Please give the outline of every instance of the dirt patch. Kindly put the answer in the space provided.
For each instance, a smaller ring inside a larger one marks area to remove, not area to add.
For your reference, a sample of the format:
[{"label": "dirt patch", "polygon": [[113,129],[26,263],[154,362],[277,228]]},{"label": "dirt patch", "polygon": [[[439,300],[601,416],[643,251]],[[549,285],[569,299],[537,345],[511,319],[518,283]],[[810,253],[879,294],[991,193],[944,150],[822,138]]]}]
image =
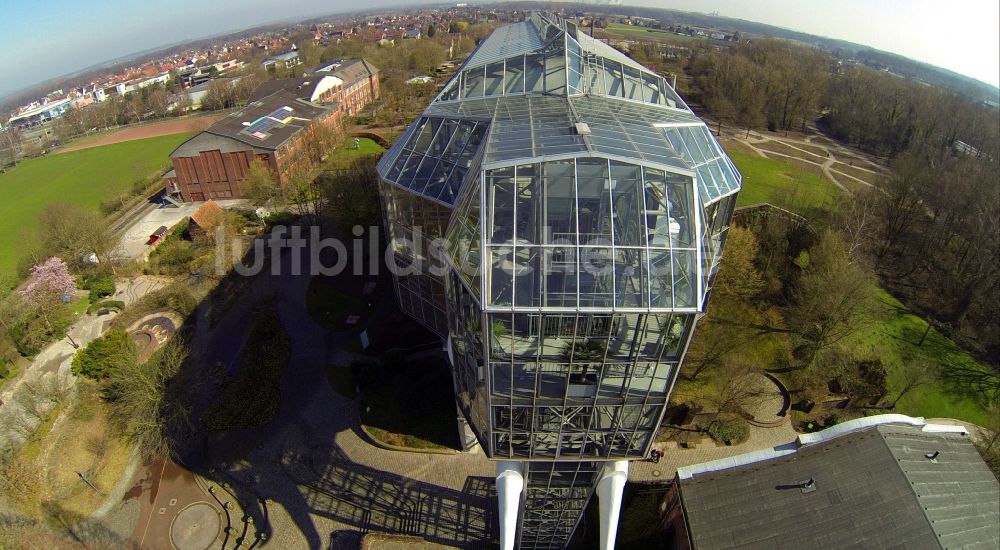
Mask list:
[{"label": "dirt patch", "polygon": [[818,157],[803,150],[796,148],[799,145],[792,146],[783,142],[773,140],[754,144],[757,147],[768,152],[773,152],[800,159],[816,162],[822,162],[826,156]]},{"label": "dirt patch", "polygon": [[795,143],[789,145],[811,152],[820,157],[828,157],[829,155],[828,151],[822,147],[800,143]]},{"label": "dirt patch", "polygon": [[204,130],[225,116],[224,114],[212,114],[173,120],[156,122],[118,130],[95,140],[72,144],[60,150],[59,152],[67,152],[134,140],[180,133],[196,132]]},{"label": "dirt patch", "polygon": [[727,139],[720,142],[724,150],[728,152],[736,151],[756,156],[759,154],[750,146],[740,141],[731,139]]},{"label": "dirt patch", "polygon": [[841,162],[835,162],[830,168],[834,170],[854,177],[870,184],[875,184],[880,176],[872,171],[863,169]]}]

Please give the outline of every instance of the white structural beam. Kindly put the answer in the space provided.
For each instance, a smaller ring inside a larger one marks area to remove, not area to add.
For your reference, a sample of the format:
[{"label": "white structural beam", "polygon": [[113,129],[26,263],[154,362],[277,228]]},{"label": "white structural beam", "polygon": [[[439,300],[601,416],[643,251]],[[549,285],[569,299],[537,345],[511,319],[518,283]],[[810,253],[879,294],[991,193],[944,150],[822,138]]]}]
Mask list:
[{"label": "white structural beam", "polygon": [[513,550],[515,546],[518,522],[519,506],[524,485],[523,470],[523,465],[515,461],[499,461],[496,466],[496,482],[499,504],[500,528],[500,550]]},{"label": "white structural beam", "polygon": [[599,499],[600,525],[600,550],[614,550],[624,489],[628,476],[628,462],[623,460],[609,463],[602,469],[600,478],[595,489]]}]

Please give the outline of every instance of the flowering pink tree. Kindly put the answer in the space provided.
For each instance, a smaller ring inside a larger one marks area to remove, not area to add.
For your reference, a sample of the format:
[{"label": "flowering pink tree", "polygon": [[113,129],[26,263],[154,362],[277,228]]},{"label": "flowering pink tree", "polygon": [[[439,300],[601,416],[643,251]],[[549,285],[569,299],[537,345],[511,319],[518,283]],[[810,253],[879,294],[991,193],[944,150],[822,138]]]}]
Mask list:
[{"label": "flowering pink tree", "polygon": [[55,301],[63,295],[71,294],[76,288],[74,281],[65,263],[59,257],[52,257],[31,268],[31,276],[26,286],[18,294],[29,304],[36,307]]}]

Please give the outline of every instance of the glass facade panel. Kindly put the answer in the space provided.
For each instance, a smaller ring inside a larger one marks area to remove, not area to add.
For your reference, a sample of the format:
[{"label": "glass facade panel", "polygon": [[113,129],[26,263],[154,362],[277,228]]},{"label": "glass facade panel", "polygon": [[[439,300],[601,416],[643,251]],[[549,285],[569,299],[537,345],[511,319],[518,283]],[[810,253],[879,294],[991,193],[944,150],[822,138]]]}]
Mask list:
[{"label": "glass facade panel", "polygon": [[463,72],[462,98],[471,98],[482,97],[484,94],[484,85],[485,75],[484,68],[480,67],[472,69]]},{"label": "glass facade panel", "polygon": [[504,73],[504,61],[493,63],[486,66],[485,85],[485,96],[502,95],[503,91]]},{"label": "glass facade panel", "polygon": [[571,37],[567,37],[567,72],[569,91],[570,94],[582,93],[583,70],[582,65],[582,55],[579,43]]},{"label": "glass facade panel", "polygon": [[[606,45],[566,27],[560,18],[533,14],[526,22],[505,27],[481,43],[458,74],[377,165],[391,257],[404,270],[393,279],[401,310],[448,338],[459,406],[491,458],[534,459],[527,467],[520,547],[564,547],[591,493],[602,460],[641,459],[648,451],[719,261],[741,178],[707,127],[694,116],[664,80]],[[434,247],[442,247],[448,260],[444,277],[431,273],[439,260]],[[575,122],[586,122],[590,137],[575,133]]]},{"label": "glass facade panel", "polygon": [[546,53],[544,61],[545,65],[545,93],[565,95],[567,82],[565,49],[562,47],[561,40],[557,41],[558,47],[553,48]]},{"label": "glass facade panel", "polygon": [[664,99],[661,93],[660,86],[661,78],[649,73],[642,73],[643,85],[643,101],[658,104],[665,104]]},{"label": "glass facade panel", "polygon": [[545,69],[544,54],[532,54],[525,56],[525,79],[524,90],[527,92],[533,92],[540,93],[545,91],[545,82],[544,84]]},{"label": "glass facade panel", "polygon": [[642,228],[642,217],[644,197],[641,181],[641,171],[639,166],[612,161],[610,165],[612,197],[614,216],[614,245],[619,246],[646,246],[646,237]]},{"label": "glass facade panel", "polygon": [[596,158],[580,158],[577,163],[578,217],[579,237],[581,245],[606,245],[610,243],[612,235],[610,185],[608,161]]},{"label": "glass facade panel", "polygon": [[515,178],[516,186],[516,219],[515,238],[517,247],[532,244],[537,244],[541,242],[545,224],[544,219],[544,201],[539,200],[543,193],[537,166],[533,164],[516,166]]},{"label": "glass facade panel", "polygon": [[577,244],[577,221],[575,166],[574,160],[545,162],[540,165],[543,179],[542,189],[545,194],[544,204],[545,222],[542,242],[546,244]]},{"label": "glass facade panel", "polygon": [[624,97],[625,86],[621,63],[615,62],[605,59],[603,62],[603,72],[604,80],[607,91],[607,95],[614,97]]},{"label": "glass facade panel", "polygon": [[654,308],[673,308],[673,268],[670,250],[656,249],[650,249],[650,305]]},{"label": "glass facade panel", "polygon": [[643,85],[640,71],[632,67],[626,66],[624,68],[624,77],[625,81],[624,86],[624,97],[627,99],[642,101],[642,89]]},{"label": "glass facade panel", "polygon": [[615,248],[615,257],[616,303],[617,307],[638,308],[648,307],[647,256],[646,250],[638,248]]},{"label": "glass facade panel", "polygon": [[515,94],[524,92],[524,55],[506,60],[504,80],[504,93],[509,94]]}]

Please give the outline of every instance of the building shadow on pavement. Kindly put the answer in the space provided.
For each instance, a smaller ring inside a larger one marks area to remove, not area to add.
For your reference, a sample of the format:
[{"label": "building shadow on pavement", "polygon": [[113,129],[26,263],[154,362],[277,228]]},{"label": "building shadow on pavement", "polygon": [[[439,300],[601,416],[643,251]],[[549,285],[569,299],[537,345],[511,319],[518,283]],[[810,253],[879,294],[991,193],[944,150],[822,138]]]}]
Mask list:
[{"label": "building shadow on pavement", "polygon": [[[241,298],[194,351],[202,359],[187,366],[196,370],[199,364],[233,364],[238,356],[240,335],[246,334],[246,320],[258,301],[273,300],[291,343],[291,356],[282,378],[280,407],[273,421],[261,429],[208,432],[200,421],[178,444],[177,463],[220,486],[217,492],[240,506],[231,513],[234,537],[244,537],[244,547],[309,548],[356,548],[366,532],[381,532],[416,536],[436,544],[473,549],[498,547],[497,505],[493,478],[468,475],[461,490],[455,488],[463,472],[457,471],[449,488],[378,469],[351,458],[373,452],[381,461],[394,460],[386,451],[365,444],[361,450],[353,448],[358,439],[366,439],[359,427],[357,403],[334,393],[327,379],[327,367],[351,335],[330,333],[309,320],[304,301],[309,275],[292,275],[289,256],[283,254],[281,275],[262,274],[245,289]],[[197,419],[220,392],[217,386],[200,395],[190,395],[192,416]],[[340,447],[338,433],[349,437],[351,450]],[[391,291],[380,299],[394,300]],[[247,528],[247,518],[252,518],[252,529]]]},{"label": "building shadow on pavement", "polygon": [[415,481],[398,475],[360,466],[331,456],[331,460],[324,460],[301,467],[293,474],[312,512],[354,527],[363,534],[373,531],[420,536],[430,542],[465,548],[490,548],[496,538],[496,494],[491,492],[493,479],[470,476],[461,491]]},{"label": "building shadow on pavement", "polygon": [[[498,512],[494,481],[491,477],[467,476],[461,490],[440,486],[359,464],[348,457],[335,445],[302,445],[294,444],[269,459],[259,456],[249,456],[236,462],[219,461],[205,472],[206,477],[224,485],[269,540],[276,536],[271,520],[274,507],[279,506],[288,514],[311,548],[356,548],[364,534],[375,532],[417,536],[433,543],[467,549],[498,548]],[[312,516],[326,518],[342,526],[329,533],[317,532],[317,523]]]}]

